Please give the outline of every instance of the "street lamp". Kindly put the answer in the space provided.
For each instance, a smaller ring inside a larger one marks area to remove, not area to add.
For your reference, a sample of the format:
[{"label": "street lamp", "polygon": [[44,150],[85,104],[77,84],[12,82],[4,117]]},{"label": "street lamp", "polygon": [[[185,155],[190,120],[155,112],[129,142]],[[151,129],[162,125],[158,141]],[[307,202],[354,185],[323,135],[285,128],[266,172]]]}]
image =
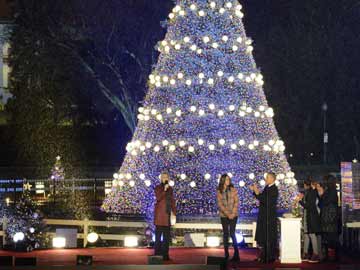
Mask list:
[{"label": "street lamp", "polygon": [[328,137],[328,133],[326,127],[326,115],[328,107],[327,103],[325,101],[322,106],[323,114],[323,163],[326,164],[327,162],[327,149]]}]

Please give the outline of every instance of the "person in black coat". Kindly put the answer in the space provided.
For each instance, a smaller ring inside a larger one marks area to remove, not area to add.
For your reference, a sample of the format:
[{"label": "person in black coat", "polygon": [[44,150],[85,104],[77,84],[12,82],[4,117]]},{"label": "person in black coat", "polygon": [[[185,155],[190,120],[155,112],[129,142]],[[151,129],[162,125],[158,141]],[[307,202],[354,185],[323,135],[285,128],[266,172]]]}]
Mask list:
[{"label": "person in black coat", "polygon": [[[305,191],[304,194],[300,194],[296,199],[304,209],[304,250],[303,261],[308,261],[314,263],[319,262],[320,258],[321,245],[318,241],[317,235],[321,232],[320,214],[317,207],[318,195],[315,186],[314,187],[309,179],[304,182],[304,187]],[[312,245],[313,253],[311,257],[308,251],[310,242]]]},{"label": "person in black coat", "polygon": [[322,240],[324,260],[328,260],[328,253],[329,249],[333,249],[335,252],[335,260],[337,260],[339,256],[339,220],[338,197],[336,187],[335,177],[330,176],[325,178],[325,183],[322,185],[318,185],[317,189],[320,197],[321,209],[321,220]]},{"label": "person in black coat", "polygon": [[276,258],[277,232],[277,209],[278,189],[275,184],[276,176],[274,173],[268,173],[265,181],[266,185],[264,189],[261,193],[255,184],[249,187],[253,191],[256,198],[260,201],[257,223],[255,238],[258,244],[261,248],[261,252],[258,261],[265,263],[270,262],[274,262]]}]

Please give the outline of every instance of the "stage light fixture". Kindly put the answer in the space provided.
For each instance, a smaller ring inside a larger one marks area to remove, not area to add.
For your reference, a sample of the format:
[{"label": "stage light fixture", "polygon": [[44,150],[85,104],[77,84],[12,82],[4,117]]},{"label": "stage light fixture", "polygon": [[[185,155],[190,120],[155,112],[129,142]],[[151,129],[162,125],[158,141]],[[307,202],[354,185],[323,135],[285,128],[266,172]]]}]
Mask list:
[{"label": "stage light fixture", "polygon": [[64,248],[66,245],[66,238],[62,237],[54,237],[52,240],[52,244],[53,248]]},{"label": "stage light fixture", "polygon": [[206,240],[207,246],[210,247],[216,247],[220,246],[220,238],[216,236],[208,236]]},{"label": "stage light fixture", "polygon": [[99,235],[95,232],[91,232],[91,233],[87,235],[87,241],[92,244],[98,241],[99,237]]},{"label": "stage light fixture", "polygon": [[124,241],[124,246],[127,247],[137,247],[138,245],[138,237],[136,236],[125,236]]}]

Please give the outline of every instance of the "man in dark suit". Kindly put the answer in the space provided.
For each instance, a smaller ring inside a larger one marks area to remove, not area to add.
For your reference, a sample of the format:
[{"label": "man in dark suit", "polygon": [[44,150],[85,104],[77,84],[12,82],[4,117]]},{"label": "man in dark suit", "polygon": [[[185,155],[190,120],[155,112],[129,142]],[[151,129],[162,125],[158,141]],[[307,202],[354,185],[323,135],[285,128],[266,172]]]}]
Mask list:
[{"label": "man in dark suit", "polygon": [[165,260],[170,260],[169,255],[170,231],[171,221],[170,223],[171,212],[176,216],[176,207],[172,189],[169,184],[169,174],[166,172],[162,172],[160,177],[161,179],[161,184],[156,187],[155,190],[156,201],[155,206],[155,217],[154,222],[156,227],[155,234],[155,255],[162,255]]},{"label": "man in dark suit", "polygon": [[253,192],[255,196],[260,202],[258,215],[256,232],[255,239],[261,248],[261,252],[260,256],[258,260],[263,263],[274,262],[276,259],[277,231],[277,209],[278,189],[275,184],[276,176],[274,173],[267,173],[265,181],[266,185],[263,191],[261,193],[256,185],[249,186]]}]

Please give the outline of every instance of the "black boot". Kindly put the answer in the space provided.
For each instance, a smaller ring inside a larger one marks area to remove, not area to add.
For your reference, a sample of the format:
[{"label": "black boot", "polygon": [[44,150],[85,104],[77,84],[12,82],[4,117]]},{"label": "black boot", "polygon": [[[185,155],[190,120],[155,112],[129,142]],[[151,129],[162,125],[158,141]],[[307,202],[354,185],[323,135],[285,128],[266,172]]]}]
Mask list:
[{"label": "black boot", "polygon": [[231,258],[231,262],[239,262],[240,260],[239,251],[237,246],[234,246],[234,255],[232,259]]},{"label": "black boot", "polygon": [[225,260],[228,260],[229,256],[229,247],[228,246],[224,246],[225,258]]}]

